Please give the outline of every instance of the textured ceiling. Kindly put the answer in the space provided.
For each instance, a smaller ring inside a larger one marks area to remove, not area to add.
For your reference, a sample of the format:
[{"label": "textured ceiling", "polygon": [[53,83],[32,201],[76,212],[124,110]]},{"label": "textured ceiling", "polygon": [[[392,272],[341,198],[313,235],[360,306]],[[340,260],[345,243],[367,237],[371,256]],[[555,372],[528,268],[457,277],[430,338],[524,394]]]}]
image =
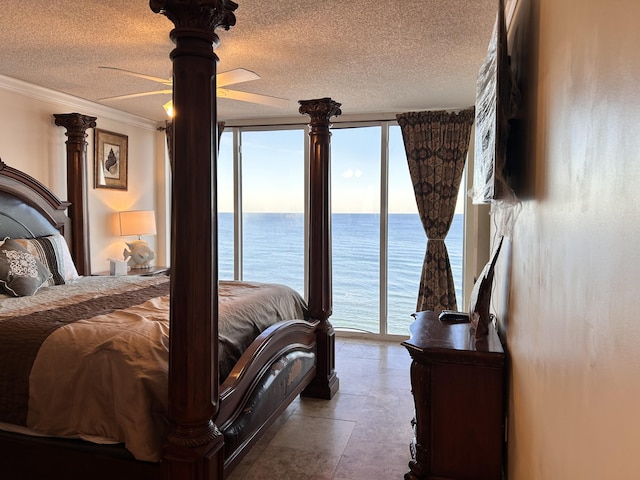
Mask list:
[{"label": "textured ceiling", "polygon": [[[236,25],[228,31],[218,31],[221,42],[216,52],[220,59],[218,72],[241,67],[257,72],[262,79],[233,85],[232,89],[290,99],[287,108],[268,107],[229,99],[218,99],[219,120],[234,120],[297,116],[298,100],[329,96],[341,103],[343,114],[395,113],[414,110],[467,107],[474,103],[476,75],[484,58],[495,18],[498,0],[237,0]],[[162,85],[97,67],[110,66],[167,78],[172,74],[169,54],[173,47],[168,35],[173,25],[168,19],[151,11],[147,0],[3,0],[0,10],[0,74],[93,101],[106,97],[157,89]],[[165,94],[125,100],[104,100],[100,103],[153,120],[166,120],[162,105],[171,98]]]}]

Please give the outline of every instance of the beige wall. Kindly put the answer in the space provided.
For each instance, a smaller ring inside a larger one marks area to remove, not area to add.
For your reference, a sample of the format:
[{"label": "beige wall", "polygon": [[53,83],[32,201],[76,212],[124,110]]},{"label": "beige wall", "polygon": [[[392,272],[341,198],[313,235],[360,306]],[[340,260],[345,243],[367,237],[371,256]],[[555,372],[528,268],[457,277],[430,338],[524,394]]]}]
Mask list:
[{"label": "beige wall", "polygon": [[507,331],[508,350],[511,356],[508,467],[510,480],[640,479],[640,256],[640,64],[640,1],[532,0],[534,16],[539,11],[537,78],[532,84],[537,113],[533,127],[534,197],[523,201],[512,235],[512,242],[498,279],[496,304]]},{"label": "beige wall", "polygon": [[0,143],[0,157],[6,164],[24,171],[43,183],[62,199],[66,199],[66,129],[54,125],[52,114],[76,112],[97,117],[97,127],[103,129],[127,135],[129,151],[128,190],[93,189],[94,129],[87,129],[87,177],[91,260],[92,272],[108,269],[107,258],[122,258],[125,239],[120,237],[117,222],[117,212],[121,210],[138,209],[156,209],[159,235],[144,238],[156,249],[156,264],[166,265],[168,259],[166,253],[166,183],[165,152],[163,140],[164,134],[157,131],[155,123],[89,102],[11,79],[0,76]]}]

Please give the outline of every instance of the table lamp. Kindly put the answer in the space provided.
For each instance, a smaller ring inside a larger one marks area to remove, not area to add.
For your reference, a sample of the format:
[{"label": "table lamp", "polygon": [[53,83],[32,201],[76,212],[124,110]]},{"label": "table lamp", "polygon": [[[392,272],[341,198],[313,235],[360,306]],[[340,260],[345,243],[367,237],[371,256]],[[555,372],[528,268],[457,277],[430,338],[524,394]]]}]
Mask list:
[{"label": "table lamp", "polygon": [[151,267],[151,261],[155,258],[155,254],[147,242],[140,237],[144,235],[155,235],[156,231],[155,216],[154,211],[141,211],[127,211],[119,212],[120,228],[120,232],[121,236],[136,236],[139,238],[130,242],[125,242],[127,246],[123,252],[124,259],[128,261],[128,265],[133,269],[145,269]]}]

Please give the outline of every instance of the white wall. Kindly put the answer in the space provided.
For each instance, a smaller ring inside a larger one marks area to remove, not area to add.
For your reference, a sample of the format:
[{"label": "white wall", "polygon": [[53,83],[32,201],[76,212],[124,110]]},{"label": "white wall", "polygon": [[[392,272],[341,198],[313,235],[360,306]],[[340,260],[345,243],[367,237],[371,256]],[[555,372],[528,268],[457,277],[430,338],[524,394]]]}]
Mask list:
[{"label": "white wall", "polygon": [[531,79],[533,98],[537,112],[531,129],[534,164],[533,198],[524,200],[513,231],[508,270],[498,277],[499,315],[505,324],[511,361],[509,401],[508,476],[511,480],[640,479],[640,329],[638,284],[640,280],[640,251],[637,246],[640,235],[640,105],[639,2],[635,0],[531,0],[535,11],[539,8],[537,76]]},{"label": "white wall", "polygon": [[43,183],[62,199],[66,200],[66,128],[55,126],[53,114],[74,112],[97,117],[97,128],[128,135],[128,190],[93,189],[94,129],[87,129],[87,178],[91,260],[92,272],[108,269],[107,258],[113,257],[122,258],[125,238],[120,238],[117,223],[117,211],[139,209],[155,209],[157,214],[158,235],[144,238],[156,249],[156,265],[166,265],[168,261],[167,250],[165,149],[163,142],[164,134],[157,131],[155,122],[131,115],[90,102],[5,77],[0,75],[0,104],[3,108],[0,112],[0,157],[8,165],[24,171]]}]

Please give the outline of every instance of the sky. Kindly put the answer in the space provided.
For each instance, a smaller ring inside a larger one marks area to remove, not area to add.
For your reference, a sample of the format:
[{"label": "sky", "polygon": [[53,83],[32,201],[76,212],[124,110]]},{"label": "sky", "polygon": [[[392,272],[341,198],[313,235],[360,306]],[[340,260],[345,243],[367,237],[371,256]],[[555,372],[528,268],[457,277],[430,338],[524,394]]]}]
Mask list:
[{"label": "sky", "polygon": [[[302,213],[304,205],[304,129],[294,130],[249,131],[242,132],[242,146],[243,212],[271,212]],[[378,213],[380,208],[380,173],[381,126],[357,128],[332,129],[331,148],[332,213]],[[400,128],[394,125],[390,127],[389,142],[389,213],[417,213],[416,205],[406,159]],[[233,198],[232,135],[230,131],[222,135],[218,160],[219,212],[233,212]],[[462,213],[462,202],[460,201],[455,213]]]}]

